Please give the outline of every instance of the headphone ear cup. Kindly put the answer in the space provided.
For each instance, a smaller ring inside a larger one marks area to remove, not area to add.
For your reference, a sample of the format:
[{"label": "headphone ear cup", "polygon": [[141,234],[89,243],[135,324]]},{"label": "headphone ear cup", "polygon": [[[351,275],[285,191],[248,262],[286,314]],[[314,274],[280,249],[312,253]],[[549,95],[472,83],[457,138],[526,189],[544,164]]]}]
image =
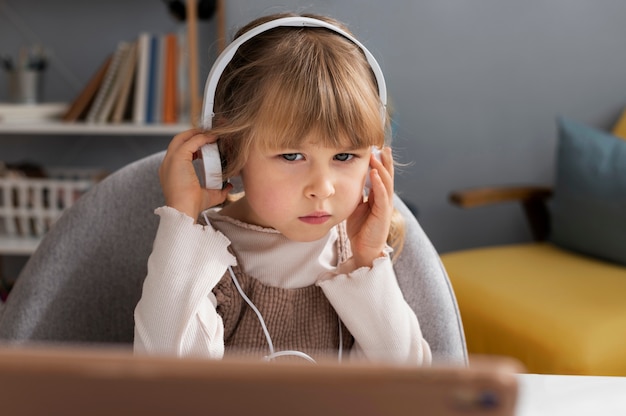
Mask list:
[{"label": "headphone ear cup", "polygon": [[217,143],[211,143],[201,146],[201,152],[202,162],[204,169],[205,187],[209,189],[223,189],[226,183],[223,178],[223,163]]}]

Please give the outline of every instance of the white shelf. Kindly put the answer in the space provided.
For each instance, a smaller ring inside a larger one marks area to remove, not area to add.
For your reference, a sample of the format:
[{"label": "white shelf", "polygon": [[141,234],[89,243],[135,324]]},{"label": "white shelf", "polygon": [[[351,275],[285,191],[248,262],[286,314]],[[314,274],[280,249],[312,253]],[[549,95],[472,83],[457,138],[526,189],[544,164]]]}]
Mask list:
[{"label": "white shelf", "polygon": [[189,124],[153,125],[142,125],[129,123],[115,124],[101,124],[48,122],[26,123],[0,123],[0,134],[15,134],[28,135],[32,134],[41,135],[88,135],[111,136],[126,136],[130,135],[135,136],[167,136],[174,135],[190,128]]},{"label": "white shelf", "polygon": [[17,255],[26,256],[31,254],[35,251],[41,240],[40,238],[28,237],[30,238],[6,237],[2,237],[0,240],[0,255]]}]

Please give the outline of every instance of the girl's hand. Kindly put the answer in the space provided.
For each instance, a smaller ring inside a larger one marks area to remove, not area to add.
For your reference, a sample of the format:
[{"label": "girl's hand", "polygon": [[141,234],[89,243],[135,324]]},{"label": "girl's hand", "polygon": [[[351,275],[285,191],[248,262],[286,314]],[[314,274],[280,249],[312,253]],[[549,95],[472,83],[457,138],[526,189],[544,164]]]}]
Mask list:
[{"label": "girl's hand", "polygon": [[197,156],[202,145],[214,142],[218,139],[214,136],[207,135],[198,129],[190,129],[175,136],[170,143],[163,161],[159,169],[159,176],[165,199],[166,205],[172,207],[196,220],[200,213],[204,210],[224,202],[232,186],[228,184],[223,190],[210,190],[202,187],[196,173],[192,162]]},{"label": "girl's hand", "polygon": [[354,269],[361,267],[371,267],[374,260],[383,254],[390,228],[393,209],[394,181],[394,169],[392,153],[390,147],[386,147],[381,150],[381,161],[377,160],[373,155],[369,156],[371,169],[370,174],[371,188],[368,198],[359,204],[353,214],[348,218],[347,225],[348,236],[350,240],[353,254]]}]

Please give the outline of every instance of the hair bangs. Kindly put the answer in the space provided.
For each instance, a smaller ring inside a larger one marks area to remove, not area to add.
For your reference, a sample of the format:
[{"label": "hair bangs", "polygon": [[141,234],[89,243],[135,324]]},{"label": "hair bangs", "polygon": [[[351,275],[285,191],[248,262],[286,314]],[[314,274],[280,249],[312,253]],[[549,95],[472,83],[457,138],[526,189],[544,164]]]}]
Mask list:
[{"label": "hair bangs", "polygon": [[[259,108],[252,129],[256,144],[269,148],[296,148],[304,140],[313,140],[326,147],[344,147],[357,148],[375,145],[381,147],[385,140],[385,128],[382,115],[383,111],[373,74],[362,54],[355,60],[354,53],[363,54],[350,41],[346,40],[347,46],[337,49],[335,35],[316,30],[315,36],[306,33],[319,42],[306,41],[292,56],[285,56],[280,69],[266,79],[261,88],[263,101]],[[332,49],[323,43],[330,40],[336,45]]]}]

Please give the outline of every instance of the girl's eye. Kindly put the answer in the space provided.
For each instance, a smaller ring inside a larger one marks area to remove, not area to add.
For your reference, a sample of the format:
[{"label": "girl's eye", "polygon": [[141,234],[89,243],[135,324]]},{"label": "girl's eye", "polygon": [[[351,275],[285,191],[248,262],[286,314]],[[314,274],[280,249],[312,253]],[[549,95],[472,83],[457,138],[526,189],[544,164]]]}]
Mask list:
[{"label": "girl's eye", "polygon": [[334,158],[335,160],[342,161],[342,162],[347,161],[353,158],[354,156],[354,154],[346,153],[341,153],[334,156]]},{"label": "girl's eye", "polygon": [[303,159],[303,155],[299,153],[286,153],[288,154],[283,154],[280,156],[284,159],[288,161],[294,161]]}]

